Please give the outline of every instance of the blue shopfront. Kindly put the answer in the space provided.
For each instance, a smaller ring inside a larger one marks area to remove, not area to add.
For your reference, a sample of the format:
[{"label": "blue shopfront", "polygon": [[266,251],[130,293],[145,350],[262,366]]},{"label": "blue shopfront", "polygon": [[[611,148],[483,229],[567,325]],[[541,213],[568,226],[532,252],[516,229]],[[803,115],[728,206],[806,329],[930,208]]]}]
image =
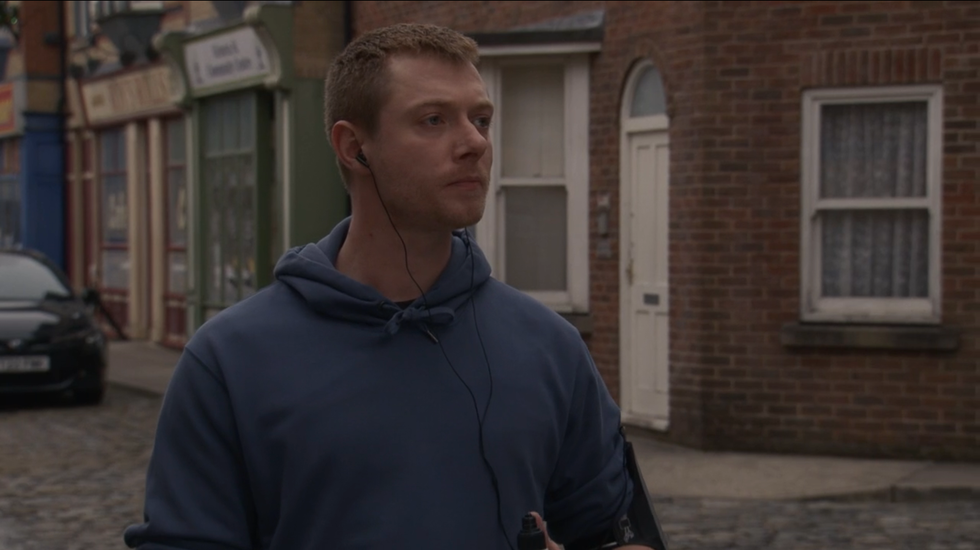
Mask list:
[{"label": "blue shopfront", "polygon": [[0,247],[28,248],[38,250],[63,267],[65,258],[63,152],[60,116],[55,113],[32,112],[26,108],[26,93],[27,83],[22,77],[0,84]]}]

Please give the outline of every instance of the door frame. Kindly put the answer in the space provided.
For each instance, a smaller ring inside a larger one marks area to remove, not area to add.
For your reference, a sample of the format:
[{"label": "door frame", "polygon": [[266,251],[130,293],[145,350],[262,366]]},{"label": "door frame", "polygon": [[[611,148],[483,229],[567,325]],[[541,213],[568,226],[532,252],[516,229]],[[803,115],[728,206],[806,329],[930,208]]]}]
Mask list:
[{"label": "door frame", "polygon": [[[188,150],[188,128],[190,124],[190,117],[179,114],[175,116],[167,116],[159,118],[160,150],[160,176],[162,245],[159,257],[161,279],[158,304],[161,336],[160,343],[164,346],[182,350],[187,341],[187,295],[190,259],[189,250],[191,238],[190,229],[191,212],[189,206],[191,190],[189,184],[191,154]],[[185,232],[183,244],[176,244],[171,240],[173,206],[171,202],[172,182],[170,178],[172,171],[182,171],[184,184],[184,200]],[[172,284],[171,257],[173,253],[183,253],[185,270],[184,293],[174,293],[170,291]],[[182,135],[179,142],[183,147],[181,162],[172,162],[172,130],[179,129]],[[180,126],[175,128],[172,123],[180,121]]]},{"label": "door frame", "polygon": [[[632,400],[628,387],[634,368],[630,361],[631,353],[631,285],[628,275],[630,256],[629,243],[631,235],[630,221],[633,175],[630,167],[631,153],[631,137],[638,134],[651,133],[663,133],[667,135],[669,148],[669,117],[665,114],[630,118],[633,97],[639,77],[647,67],[654,66],[648,60],[636,65],[632,70],[623,89],[623,97],[621,102],[620,127],[619,246],[619,280],[620,284],[619,339],[620,404],[623,423],[629,424],[666,432],[669,427],[670,408],[669,403],[670,372],[669,361],[669,348],[667,352],[668,370],[668,415],[662,419],[632,414]],[[668,187],[670,169],[668,165]],[[667,212],[669,226],[669,204]]]}]

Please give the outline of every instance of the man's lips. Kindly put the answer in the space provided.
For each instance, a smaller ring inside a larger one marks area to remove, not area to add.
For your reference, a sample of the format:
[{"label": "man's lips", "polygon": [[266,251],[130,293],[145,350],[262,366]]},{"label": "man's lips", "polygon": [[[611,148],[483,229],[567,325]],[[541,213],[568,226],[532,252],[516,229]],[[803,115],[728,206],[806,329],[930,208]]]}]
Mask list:
[{"label": "man's lips", "polygon": [[449,184],[450,186],[471,187],[484,187],[487,185],[485,179],[478,177],[470,177],[466,178],[462,178],[454,181]]}]

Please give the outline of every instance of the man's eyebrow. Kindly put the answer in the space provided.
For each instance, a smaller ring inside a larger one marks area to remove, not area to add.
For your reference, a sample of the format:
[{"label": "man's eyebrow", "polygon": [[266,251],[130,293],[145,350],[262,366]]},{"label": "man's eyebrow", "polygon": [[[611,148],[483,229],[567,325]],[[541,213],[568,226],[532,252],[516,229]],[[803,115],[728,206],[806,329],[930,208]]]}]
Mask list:
[{"label": "man's eyebrow", "polygon": [[[417,111],[430,108],[451,108],[457,105],[457,103],[449,100],[429,100],[418,103],[410,108],[411,111]],[[493,110],[495,105],[488,99],[478,101],[473,110]]]}]

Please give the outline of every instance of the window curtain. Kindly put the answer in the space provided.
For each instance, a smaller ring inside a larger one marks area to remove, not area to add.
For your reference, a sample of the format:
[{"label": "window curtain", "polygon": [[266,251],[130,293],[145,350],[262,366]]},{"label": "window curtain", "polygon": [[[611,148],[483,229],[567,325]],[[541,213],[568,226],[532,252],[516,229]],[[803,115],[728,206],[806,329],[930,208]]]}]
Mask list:
[{"label": "window curtain", "polygon": [[501,71],[502,88],[501,121],[501,177],[524,181],[520,184],[504,181],[505,279],[508,284],[523,291],[566,291],[568,287],[567,241],[568,237],[567,214],[568,202],[566,185],[539,185],[540,179],[561,179],[565,177],[565,66],[556,64],[511,67]]},{"label": "window curtain", "polygon": [[[826,199],[873,198],[877,199],[926,197],[927,107],[925,102],[825,105],[821,112],[820,197]],[[820,211],[822,296],[827,297],[888,297],[899,298],[928,297],[929,213],[926,208],[904,209],[852,209]]]}]

